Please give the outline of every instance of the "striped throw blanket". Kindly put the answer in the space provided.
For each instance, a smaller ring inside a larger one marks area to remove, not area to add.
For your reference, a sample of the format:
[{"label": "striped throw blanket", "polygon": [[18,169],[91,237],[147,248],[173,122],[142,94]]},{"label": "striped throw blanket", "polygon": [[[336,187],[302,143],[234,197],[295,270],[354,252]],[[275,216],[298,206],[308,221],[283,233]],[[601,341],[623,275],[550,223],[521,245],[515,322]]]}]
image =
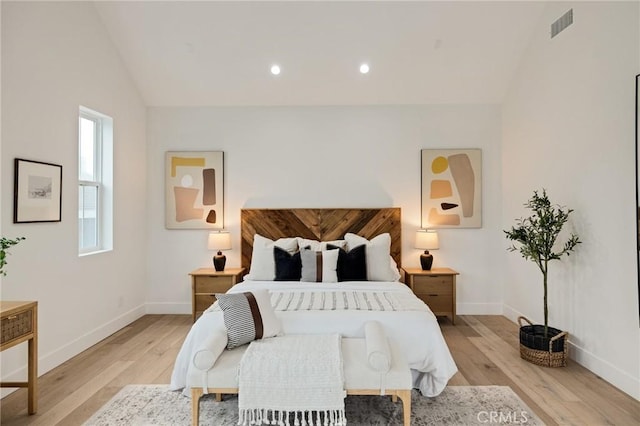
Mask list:
[{"label": "striped throw blanket", "polygon": [[238,404],[239,412],[239,425],[256,425],[267,424],[285,426],[346,426],[344,403],[345,397],[340,334],[329,335],[288,335],[252,342],[246,350],[240,363]]},{"label": "striped throw blanket", "polygon": [[419,310],[425,307],[420,303],[416,303],[415,297],[390,292],[376,291],[272,291],[271,296],[271,303],[276,311],[326,310],[356,310],[379,311]]},{"label": "striped throw blanket", "polygon": [[[379,291],[334,290],[330,291],[311,290],[307,291],[295,290],[273,290],[271,294],[271,303],[275,311],[315,311],[330,310],[334,311],[349,310],[372,311],[423,311],[428,309],[425,304],[411,293]],[[220,311],[217,302],[206,311]]]}]

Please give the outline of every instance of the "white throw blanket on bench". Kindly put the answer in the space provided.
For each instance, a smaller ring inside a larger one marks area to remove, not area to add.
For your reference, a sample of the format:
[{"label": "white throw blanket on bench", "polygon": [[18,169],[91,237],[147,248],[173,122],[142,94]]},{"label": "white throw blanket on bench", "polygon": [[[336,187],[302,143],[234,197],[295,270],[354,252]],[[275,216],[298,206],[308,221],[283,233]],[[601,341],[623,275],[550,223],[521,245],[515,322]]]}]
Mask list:
[{"label": "white throw blanket on bench", "polygon": [[288,335],[251,342],[240,363],[238,404],[240,425],[259,425],[263,423],[284,426],[311,426],[318,425],[341,426],[346,425],[344,410],[344,399],[346,395],[344,388],[340,334],[329,335]]}]

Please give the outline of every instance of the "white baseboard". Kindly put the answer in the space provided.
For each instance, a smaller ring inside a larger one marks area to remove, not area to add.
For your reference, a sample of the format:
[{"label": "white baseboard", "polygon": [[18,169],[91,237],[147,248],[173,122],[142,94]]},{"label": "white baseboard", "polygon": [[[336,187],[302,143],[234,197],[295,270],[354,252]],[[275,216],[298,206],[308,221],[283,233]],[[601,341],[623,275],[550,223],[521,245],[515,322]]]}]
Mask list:
[{"label": "white baseboard", "polygon": [[496,303],[458,303],[456,307],[456,315],[503,315],[503,308],[502,304]]},{"label": "white baseboard", "polygon": [[192,306],[190,302],[186,303],[154,302],[147,302],[145,306],[147,315],[148,314],[192,314]]},{"label": "white baseboard", "polygon": [[[612,364],[589,351],[573,343],[569,339],[569,358],[581,365],[619,389],[628,394],[637,400],[640,400],[640,379],[634,377]],[[517,317],[524,315],[508,305],[504,305],[504,316],[517,323]]]},{"label": "white baseboard", "polygon": [[512,321],[512,322],[517,323],[517,318],[520,316],[524,316],[522,313],[505,304],[504,306],[503,304],[503,315]]},{"label": "white baseboard", "polygon": [[[144,305],[140,305],[132,309],[72,341],[46,354],[38,356],[38,375],[40,376],[44,374],[75,356],[131,323],[146,314]],[[2,381],[23,381],[27,374],[27,365],[15,371],[10,373],[6,377],[2,377]],[[2,389],[1,395],[3,397],[16,390],[6,389]]]},{"label": "white baseboard", "polygon": [[[503,315],[508,318],[512,321],[516,323],[517,323],[517,318],[520,316],[525,316],[524,314],[516,310],[510,306],[505,304],[504,306],[503,304]],[[535,323],[536,323],[536,319],[535,318],[531,318],[529,319]]]}]

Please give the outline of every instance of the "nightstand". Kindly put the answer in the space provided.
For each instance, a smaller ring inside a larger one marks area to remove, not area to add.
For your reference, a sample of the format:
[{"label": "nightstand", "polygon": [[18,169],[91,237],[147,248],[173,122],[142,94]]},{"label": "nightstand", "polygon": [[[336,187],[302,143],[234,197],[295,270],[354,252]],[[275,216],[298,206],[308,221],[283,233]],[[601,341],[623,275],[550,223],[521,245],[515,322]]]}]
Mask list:
[{"label": "nightstand", "polygon": [[209,307],[216,301],[215,293],[225,293],[234,285],[242,280],[242,276],[244,272],[244,268],[227,268],[223,271],[217,271],[212,268],[200,268],[191,272],[192,282],[192,318],[193,322]]},{"label": "nightstand", "polygon": [[405,269],[405,281],[417,297],[424,301],[436,316],[450,316],[453,325],[455,324],[456,308],[456,276],[459,273],[449,268],[434,268],[427,271],[416,268]]}]

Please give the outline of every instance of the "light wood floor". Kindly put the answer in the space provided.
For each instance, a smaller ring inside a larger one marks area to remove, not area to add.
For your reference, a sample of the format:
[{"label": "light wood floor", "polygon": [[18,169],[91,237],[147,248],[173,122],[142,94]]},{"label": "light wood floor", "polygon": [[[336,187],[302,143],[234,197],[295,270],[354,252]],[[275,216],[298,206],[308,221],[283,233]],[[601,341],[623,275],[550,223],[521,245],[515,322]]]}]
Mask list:
[{"label": "light wood floor", "polygon": [[[455,326],[445,319],[441,320],[442,330],[460,371],[450,381],[450,385],[508,385],[549,425],[563,424],[584,425],[640,425],[640,403],[572,361],[566,368],[550,369],[533,365],[520,359],[518,350],[517,325],[500,316],[458,316]],[[147,315],[39,378],[40,393],[38,414],[31,416],[26,415],[26,389],[21,389],[1,400],[1,425],[80,425],[126,384],[146,384],[169,383],[175,357],[191,325],[190,315]]]}]

